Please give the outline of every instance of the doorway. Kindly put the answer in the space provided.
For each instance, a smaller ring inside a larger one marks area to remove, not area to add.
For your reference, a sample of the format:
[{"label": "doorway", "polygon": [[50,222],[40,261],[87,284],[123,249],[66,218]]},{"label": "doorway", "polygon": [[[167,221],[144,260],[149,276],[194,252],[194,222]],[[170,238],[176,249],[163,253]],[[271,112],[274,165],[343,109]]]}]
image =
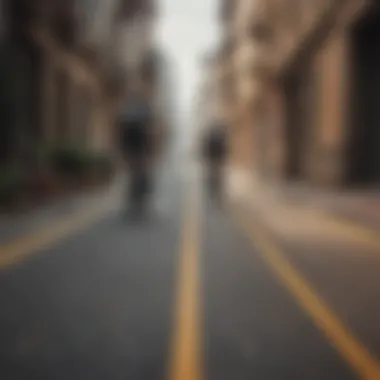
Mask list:
[{"label": "doorway", "polygon": [[286,118],[285,124],[286,148],[286,179],[293,181],[301,181],[304,173],[304,152],[305,134],[307,126],[307,118],[305,92],[307,86],[306,79],[305,70],[301,69],[296,69],[285,79],[284,83]]}]

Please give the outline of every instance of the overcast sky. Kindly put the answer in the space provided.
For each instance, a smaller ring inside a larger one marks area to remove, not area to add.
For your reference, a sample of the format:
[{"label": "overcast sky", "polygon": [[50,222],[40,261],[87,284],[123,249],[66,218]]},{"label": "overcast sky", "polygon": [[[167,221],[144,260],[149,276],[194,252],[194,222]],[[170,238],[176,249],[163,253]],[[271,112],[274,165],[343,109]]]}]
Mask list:
[{"label": "overcast sky", "polygon": [[158,28],[158,38],[160,43],[173,61],[176,74],[179,104],[182,115],[187,115],[192,106],[193,98],[196,94],[196,90],[199,83],[201,73],[200,66],[200,59],[205,52],[213,49],[218,40],[218,31],[216,19],[217,4],[218,0],[159,0],[161,15]]}]

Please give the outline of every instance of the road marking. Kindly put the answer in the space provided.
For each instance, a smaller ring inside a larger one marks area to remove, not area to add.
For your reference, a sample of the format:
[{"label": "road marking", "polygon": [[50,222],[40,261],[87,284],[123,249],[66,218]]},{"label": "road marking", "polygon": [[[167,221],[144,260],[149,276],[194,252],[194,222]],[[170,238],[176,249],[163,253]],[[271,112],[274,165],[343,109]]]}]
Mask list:
[{"label": "road marking", "polygon": [[101,219],[104,215],[111,211],[112,207],[108,203],[101,206],[92,204],[91,206],[86,206],[84,210],[81,210],[69,216],[59,220],[50,226],[46,226],[35,232],[17,239],[7,244],[0,246],[0,269],[5,269],[12,265],[22,262],[34,254],[50,247],[55,243],[68,237],[71,235],[76,234],[82,231],[90,225]]},{"label": "road marking", "polygon": [[249,237],[252,243],[262,258],[269,266],[298,302],[303,309],[313,320],[316,325],[320,328],[349,364],[363,380],[376,380],[380,379],[380,363],[354,336],[349,329],[329,307],[313,288],[293,267],[286,257],[286,255],[268,236],[264,229],[259,227],[257,224],[253,227],[251,222],[245,218],[239,212],[232,212],[239,224]]},{"label": "road marking", "polygon": [[200,196],[199,189],[193,184],[187,188],[189,198],[186,199],[185,210],[185,219],[182,234],[179,269],[178,290],[176,302],[174,326],[171,347],[169,369],[169,380],[203,380],[203,370],[201,360],[201,335],[200,312],[200,296],[199,253],[200,209]]}]

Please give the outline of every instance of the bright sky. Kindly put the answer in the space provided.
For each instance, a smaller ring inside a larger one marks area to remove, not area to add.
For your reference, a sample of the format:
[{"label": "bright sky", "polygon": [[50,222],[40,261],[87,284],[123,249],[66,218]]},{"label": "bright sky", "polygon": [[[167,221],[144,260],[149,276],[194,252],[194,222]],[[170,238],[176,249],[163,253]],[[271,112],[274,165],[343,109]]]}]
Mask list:
[{"label": "bright sky", "polygon": [[200,64],[202,55],[206,52],[212,50],[218,40],[218,28],[216,20],[216,13],[218,0],[159,0],[161,15],[158,31],[159,42],[163,45],[164,49],[174,63],[174,68],[176,76],[176,86],[179,92],[178,97],[180,110],[180,114],[186,118],[186,116],[193,106],[193,98],[196,92],[201,76]]}]

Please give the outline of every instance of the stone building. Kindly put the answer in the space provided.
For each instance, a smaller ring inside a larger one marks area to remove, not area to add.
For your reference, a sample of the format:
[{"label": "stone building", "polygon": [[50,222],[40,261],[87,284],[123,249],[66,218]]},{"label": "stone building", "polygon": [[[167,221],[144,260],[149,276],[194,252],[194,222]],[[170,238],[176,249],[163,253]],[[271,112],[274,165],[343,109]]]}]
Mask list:
[{"label": "stone building", "polygon": [[[110,149],[112,145],[112,131],[115,112],[120,97],[125,97],[130,80],[134,75],[146,52],[151,46],[150,41],[140,35],[136,35],[131,27],[136,17],[153,19],[152,0],[147,0],[138,2],[134,0],[90,1],[78,0],[72,3],[72,12],[71,19],[75,23],[69,28],[76,31],[74,45],[66,48],[58,43],[54,35],[49,39],[49,26],[45,32],[45,36],[41,30],[41,21],[36,25],[40,28],[38,37],[41,45],[46,49],[49,56],[45,73],[45,86],[46,102],[51,102],[51,107],[46,107],[45,123],[50,133],[58,128],[57,122],[62,124],[63,117],[71,118],[65,122],[69,127],[64,129],[66,134],[74,133],[74,139],[78,138],[77,132],[86,144],[94,149]],[[62,92],[66,94],[70,104],[59,98]],[[133,43],[137,45],[137,40],[142,48],[135,49]],[[54,96],[59,99],[54,105]],[[59,18],[61,11],[57,10]],[[143,23],[142,28],[147,26]],[[125,59],[127,55],[129,60]]]},{"label": "stone building", "polygon": [[[249,140],[251,157],[245,157],[245,163],[257,176],[272,181],[288,180],[326,187],[380,184],[380,129],[377,124],[380,117],[378,101],[380,93],[378,59],[380,50],[375,41],[380,34],[380,14],[378,2],[359,0],[336,1],[332,0],[306,1],[258,0],[254,4],[254,12],[244,12],[249,15],[246,38],[255,50],[249,65],[256,95],[250,95],[251,104],[248,108],[249,120],[246,125],[240,121],[235,123],[234,128],[245,130],[245,134],[251,133],[253,138]],[[235,30],[244,24],[238,20],[239,9],[243,9],[245,0],[233,1],[223,1],[225,30]],[[230,50],[229,59],[233,56],[231,49],[236,51],[237,47],[244,39],[235,33],[229,34],[225,41]],[[234,76],[232,82],[236,85],[241,70],[234,62]],[[234,111],[241,116],[245,113],[235,106]],[[237,102],[241,102],[241,96],[236,96]]]},{"label": "stone building", "polygon": [[[1,87],[4,94],[2,108],[6,121],[2,126],[1,153],[3,162],[14,156],[20,157],[26,148],[59,144],[70,144],[94,150],[112,151],[114,121],[118,103],[128,92],[131,80],[142,69],[144,58],[152,48],[153,41],[151,37],[156,14],[154,0],[111,0],[107,1],[91,0],[1,0],[1,19],[8,21],[2,25],[1,36],[1,65],[3,73]],[[139,25],[138,33],[130,25]]]},{"label": "stone building", "polygon": [[258,54],[260,46],[252,37],[252,23],[253,15],[256,11],[257,3],[249,0],[230,1],[222,1],[220,16],[223,34],[219,59],[220,72],[222,109],[224,110],[224,117],[230,128],[231,152],[231,166],[245,176],[249,177],[257,166],[255,148],[257,136],[254,136],[254,117],[256,113],[260,83],[257,78],[255,71],[263,56]]},{"label": "stone building", "polygon": [[223,103],[221,98],[222,94],[221,87],[221,77],[223,68],[221,64],[220,56],[220,52],[216,51],[207,55],[204,59],[202,69],[202,74],[198,97],[195,105],[196,109],[195,113],[197,117],[196,123],[200,134],[213,123],[218,121],[222,121],[226,118],[223,114]]}]

